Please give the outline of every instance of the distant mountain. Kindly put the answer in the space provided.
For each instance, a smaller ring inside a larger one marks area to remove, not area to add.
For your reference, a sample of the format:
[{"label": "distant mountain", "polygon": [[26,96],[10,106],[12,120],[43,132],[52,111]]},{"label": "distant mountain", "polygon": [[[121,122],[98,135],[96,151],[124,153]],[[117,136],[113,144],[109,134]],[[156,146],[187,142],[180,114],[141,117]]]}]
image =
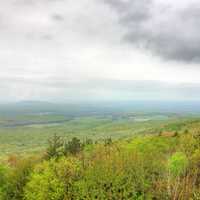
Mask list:
[{"label": "distant mountain", "polygon": [[18,102],[5,104],[0,104],[0,114],[9,115],[27,114],[31,114],[43,112],[55,112],[58,108],[59,106],[53,103],[42,101],[22,101]]},{"label": "distant mountain", "polygon": [[86,104],[86,103],[81,104],[75,103],[68,103],[64,104],[54,103],[43,101],[32,101],[23,101],[12,103],[0,104],[0,116],[4,115],[28,115],[33,114],[48,113],[67,116],[72,117],[72,116],[95,115],[109,114],[111,115],[116,113],[127,112],[150,112],[184,113],[191,113],[200,114],[200,102],[193,102],[163,101],[143,101],[121,102],[116,102],[90,103]]},{"label": "distant mountain", "polygon": [[16,103],[15,104],[15,105],[20,106],[55,106],[55,104],[50,102],[44,101],[37,101],[27,100],[25,101],[20,101]]}]

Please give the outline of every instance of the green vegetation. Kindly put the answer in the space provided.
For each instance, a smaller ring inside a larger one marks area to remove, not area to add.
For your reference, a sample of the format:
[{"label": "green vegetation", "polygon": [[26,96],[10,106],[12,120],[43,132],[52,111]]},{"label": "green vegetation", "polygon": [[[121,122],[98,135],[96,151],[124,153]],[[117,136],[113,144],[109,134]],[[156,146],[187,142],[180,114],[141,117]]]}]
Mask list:
[{"label": "green vegetation", "polygon": [[56,115],[54,119],[52,115],[40,115],[36,118],[37,115],[27,116],[17,116],[9,118],[7,117],[0,117],[0,158],[4,157],[11,154],[21,154],[34,153],[44,151],[48,144],[48,141],[55,133],[59,136],[63,137],[68,140],[72,139],[75,136],[83,141],[89,138],[95,141],[102,141],[106,138],[110,137],[114,140],[131,137],[140,134],[156,134],[160,131],[168,131],[170,132],[183,130],[185,126],[190,126],[191,123],[194,123],[195,119],[191,118],[185,118],[174,115],[148,114],[131,114],[123,113],[115,116],[111,115],[75,117],[70,117],[72,118]]},{"label": "green vegetation", "polygon": [[1,151],[0,178],[0,200],[91,200],[95,199],[102,200],[162,200],[200,200],[200,120],[197,118],[182,118],[173,116],[167,119],[134,120],[130,116],[112,120],[111,116],[97,117],[85,117],[75,118],[66,121],[58,125],[52,126],[45,124],[30,126],[22,126],[11,128],[1,128],[0,141],[0,147],[2,151],[5,146],[7,155]]},{"label": "green vegetation", "polygon": [[54,135],[49,141],[49,145],[43,154],[32,156],[20,157],[10,156],[6,162],[2,163],[0,170],[0,199],[5,200],[63,200],[74,199],[78,200],[87,199],[114,199],[118,200],[123,199],[144,200],[163,199],[198,200],[200,195],[200,170],[199,166],[200,160],[199,139],[198,134],[188,132],[177,136],[161,135],[148,135],[138,136],[132,139],[121,139],[113,142],[109,137],[102,143],[95,144],[91,142],[80,143],[80,139],[74,138],[66,143],[63,138]]}]

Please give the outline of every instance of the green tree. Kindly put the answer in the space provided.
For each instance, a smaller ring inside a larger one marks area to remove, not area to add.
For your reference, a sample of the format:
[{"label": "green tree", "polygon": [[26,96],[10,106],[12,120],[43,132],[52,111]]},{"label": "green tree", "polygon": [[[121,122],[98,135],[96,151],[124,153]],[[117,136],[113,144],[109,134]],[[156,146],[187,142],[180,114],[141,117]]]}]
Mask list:
[{"label": "green tree", "polygon": [[87,138],[85,142],[85,145],[92,145],[93,144],[93,140],[88,138]]},{"label": "green tree", "polygon": [[107,146],[108,146],[112,144],[112,138],[111,137],[106,139],[105,138],[104,145]]},{"label": "green tree", "polygon": [[175,137],[179,136],[179,135],[178,131],[175,131],[173,137]]},{"label": "green tree", "polygon": [[10,169],[7,174],[8,178],[7,180],[6,191],[6,200],[19,200],[23,199],[23,191],[24,187],[28,181],[28,179],[33,167],[33,161],[29,159],[21,159],[19,160],[18,160],[15,167],[11,168]]},{"label": "green tree", "polygon": [[69,153],[75,155],[79,153],[82,149],[82,145],[80,139],[79,139],[75,137],[73,138],[71,139],[73,140],[68,141],[64,146],[64,154],[67,155]]},{"label": "green tree", "polygon": [[50,140],[49,138],[48,145],[46,152],[46,157],[47,159],[56,158],[60,157],[62,154],[63,141],[61,137],[56,135],[55,133],[54,135]]},{"label": "green tree", "polygon": [[34,171],[30,176],[30,180],[27,184],[24,190],[25,195],[25,200],[63,200],[64,198],[64,183],[60,181],[56,174],[55,166],[55,162],[56,161],[52,160],[50,161],[46,161],[37,166]]}]

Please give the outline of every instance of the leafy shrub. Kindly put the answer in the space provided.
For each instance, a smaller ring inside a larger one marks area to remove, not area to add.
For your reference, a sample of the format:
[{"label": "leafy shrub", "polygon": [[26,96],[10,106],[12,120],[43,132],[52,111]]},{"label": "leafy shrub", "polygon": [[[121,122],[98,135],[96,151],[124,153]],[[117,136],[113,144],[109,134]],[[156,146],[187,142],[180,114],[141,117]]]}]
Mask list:
[{"label": "leafy shrub", "polygon": [[53,161],[47,162],[47,161],[37,166],[33,173],[31,174],[30,179],[25,188],[25,199],[28,200],[46,200],[44,199],[53,200],[62,200],[64,196],[64,184],[56,177],[53,165],[54,165]]},{"label": "leafy shrub", "polygon": [[19,200],[23,199],[23,190],[28,180],[30,174],[32,170],[34,160],[30,159],[20,159],[16,161],[16,166],[12,167],[7,173],[8,178],[7,182],[8,181],[6,189],[6,196],[8,200]]},{"label": "leafy shrub", "polygon": [[25,187],[25,199],[28,200],[46,200],[44,199],[53,200],[63,200],[64,198],[71,199],[69,198],[73,196],[72,188],[72,184],[74,180],[78,177],[79,165],[80,164],[76,161],[78,160],[68,158],[68,159],[64,158],[57,161],[53,159],[49,161],[45,161],[42,163],[36,166],[33,172],[30,177],[29,181]]},{"label": "leafy shrub", "polygon": [[7,180],[7,178],[6,174],[8,173],[8,169],[4,166],[0,165],[0,199],[4,199],[6,195]]},{"label": "leafy shrub", "polygon": [[176,177],[177,176],[183,175],[185,173],[188,166],[188,160],[185,154],[181,152],[175,152],[177,153],[173,154],[169,160],[169,170],[172,175],[172,176]]},{"label": "leafy shrub", "polygon": [[178,137],[168,136],[138,136],[133,139],[125,140],[113,141],[109,139],[105,141],[101,140],[98,144],[92,144],[91,141],[86,142],[83,150],[83,145],[78,138],[74,138],[64,144],[62,138],[55,136],[49,141],[49,145],[47,151],[48,159],[40,160],[36,162],[31,159],[18,158],[12,156],[8,162],[8,167],[4,167],[0,166],[0,200],[69,200],[97,199],[102,200],[106,199],[111,200],[145,200],[143,199],[152,200],[160,199],[164,200],[175,199],[192,199],[196,200],[199,198],[200,182],[200,152],[198,143],[198,139],[189,134],[181,134],[181,131]]}]

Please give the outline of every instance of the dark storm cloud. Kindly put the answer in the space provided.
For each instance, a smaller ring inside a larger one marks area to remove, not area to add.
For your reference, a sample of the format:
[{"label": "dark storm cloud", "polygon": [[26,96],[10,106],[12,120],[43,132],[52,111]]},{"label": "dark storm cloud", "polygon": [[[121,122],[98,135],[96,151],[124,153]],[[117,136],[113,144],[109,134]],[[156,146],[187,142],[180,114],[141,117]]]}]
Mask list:
[{"label": "dark storm cloud", "polygon": [[107,3],[112,7],[116,9],[120,15],[122,22],[128,22],[132,23],[133,21],[136,23],[147,19],[150,17],[150,13],[149,12],[151,8],[152,2],[152,0],[135,0],[129,1],[131,0],[126,1],[120,0],[103,0]]},{"label": "dark storm cloud", "polygon": [[126,33],[123,40],[136,46],[154,53],[154,54],[159,55],[163,58],[167,60],[172,60],[186,62],[200,62],[200,16],[200,2],[196,1],[185,7],[181,7],[179,2],[172,6],[166,4],[162,4],[161,2],[156,0],[152,1],[144,0],[129,0],[125,1],[121,0],[104,0],[111,8],[115,10],[119,18],[119,22],[126,31]]}]

